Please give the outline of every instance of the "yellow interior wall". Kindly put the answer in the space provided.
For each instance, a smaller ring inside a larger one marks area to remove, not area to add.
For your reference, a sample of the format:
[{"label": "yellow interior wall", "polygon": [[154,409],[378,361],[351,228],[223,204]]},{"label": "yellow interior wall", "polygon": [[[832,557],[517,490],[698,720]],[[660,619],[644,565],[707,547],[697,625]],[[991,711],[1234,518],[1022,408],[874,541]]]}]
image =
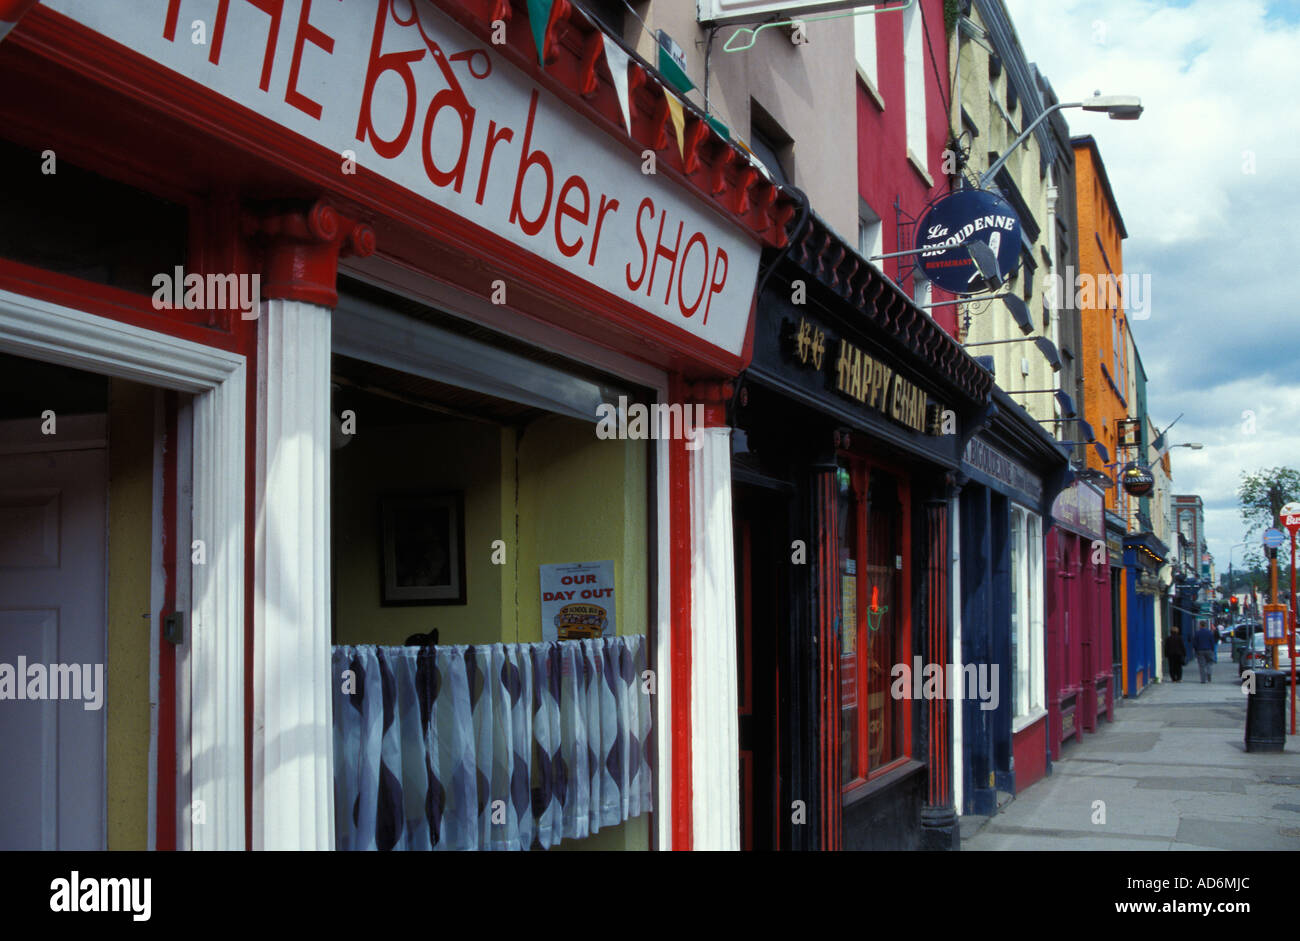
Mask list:
[{"label": "yellow interior wall", "polygon": [[110,850],[147,850],[148,828],[148,767],[150,732],[149,678],[150,654],[150,580],[153,494],[152,490],[154,389],[116,378],[109,383],[108,613],[106,750],[107,772],[107,845]]},{"label": "yellow interior wall", "polygon": [[[479,422],[451,420],[437,424],[361,430],[349,445],[334,452],[332,502],[336,599],[334,633],[336,644],[401,645],[409,635],[437,628],[441,645],[500,641],[506,566],[492,564],[492,541],[513,542],[513,522],[505,532],[501,487],[502,434],[497,426]],[[467,605],[382,606],[379,516],[379,500],[381,493],[464,490],[466,591]]]},{"label": "yellow interior wall", "polygon": [[519,641],[528,643],[542,640],[539,566],[545,564],[615,560],[617,634],[645,634],[647,613],[646,452],[645,441],[600,440],[594,434],[594,425],[558,416],[548,416],[530,425],[520,441],[519,474]]},{"label": "yellow interior wall", "polygon": [[[461,421],[366,431],[334,454],[333,519],[335,546],[336,611],[335,644],[401,644],[408,635],[439,627],[441,644],[542,641],[539,564],[615,560],[617,633],[647,633],[647,442],[597,439],[593,423],[548,415],[528,425],[522,433],[513,428]],[[468,604],[463,606],[380,606],[378,496],[382,491],[464,489]],[[604,830],[589,839],[563,842],[560,849],[649,849],[649,815]],[[492,564],[492,542],[500,538],[506,543],[505,565]]]},{"label": "yellow interior wall", "polygon": [[[548,416],[528,426],[519,443],[519,641],[532,643],[542,639],[539,565],[614,559],[618,634],[647,633],[647,442],[597,439],[592,424],[558,416]],[[649,815],[643,815],[583,840],[565,840],[557,849],[587,851],[649,849]]]}]

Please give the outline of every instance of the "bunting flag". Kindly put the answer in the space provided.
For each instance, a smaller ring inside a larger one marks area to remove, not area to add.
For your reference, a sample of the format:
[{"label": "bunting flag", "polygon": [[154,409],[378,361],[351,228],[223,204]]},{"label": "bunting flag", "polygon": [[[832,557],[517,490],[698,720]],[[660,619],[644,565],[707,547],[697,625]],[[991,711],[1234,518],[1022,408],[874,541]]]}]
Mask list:
[{"label": "bunting flag", "polygon": [[554,0],[527,0],[527,7],[531,30],[538,50],[539,62],[544,68],[545,65],[545,47],[546,33]]},{"label": "bunting flag", "polygon": [[684,113],[681,101],[665,86],[663,88],[674,129],[679,149],[679,153],[684,161]]},{"label": "bunting flag", "polygon": [[764,177],[769,182],[775,182],[773,177],[763,161],[750,149],[744,141],[737,138],[735,142],[749,157],[751,162],[754,166]]},{"label": "bunting flag", "polygon": [[725,140],[731,140],[731,135],[728,127],[718,119],[711,116],[706,116],[706,120],[711,127]]},{"label": "bunting flag", "polygon": [[[686,74],[680,62],[665,45],[672,42],[662,30],[658,31],[658,68],[662,75],[676,88],[683,94],[692,90],[696,87]],[[681,51],[677,48],[678,56]]]},{"label": "bunting flag", "polygon": [[630,114],[630,104],[628,84],[628,73],[629,55],[612,38],[602,32],[602,36],[605,55],[628,134],[631,135]]}]

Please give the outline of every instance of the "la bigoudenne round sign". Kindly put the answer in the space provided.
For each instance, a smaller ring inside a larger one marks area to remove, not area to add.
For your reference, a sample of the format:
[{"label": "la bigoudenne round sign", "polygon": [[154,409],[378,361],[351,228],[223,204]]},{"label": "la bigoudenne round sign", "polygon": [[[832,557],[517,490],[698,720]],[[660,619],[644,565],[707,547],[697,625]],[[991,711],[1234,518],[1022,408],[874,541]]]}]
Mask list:
[{"label": "la bigoudenne round sign", "polygon": [[937,287],[954,294],[975,294],[984,292],[987,286],[977,269],[968,250],[960,246],[976,240],[985,242],[996,256],[1003,281],[1019,267],[1022,242],[1020,221],[1009,203],[999,195],[985,190],[969,189],[955,192],[933,203],[918,224],[915,249],[933,249],[917,256],[925,276]]}]

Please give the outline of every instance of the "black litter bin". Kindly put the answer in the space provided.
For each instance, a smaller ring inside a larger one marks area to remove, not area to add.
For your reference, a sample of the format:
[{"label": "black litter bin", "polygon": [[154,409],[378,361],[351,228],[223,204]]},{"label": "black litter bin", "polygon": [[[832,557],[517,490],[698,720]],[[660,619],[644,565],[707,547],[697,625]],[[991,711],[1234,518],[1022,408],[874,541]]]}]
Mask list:
[{"label": "black litter bin", "polygon": [[1245,751],[1250,752],[1280,752],[1284,750],[1285,740],[1285,722],[1284,718],[1286,695],[1285,676],[1280,670],[1258,669],[1253,671],[1255,683],[1254,691],[1248,694],[1245,734]]}]

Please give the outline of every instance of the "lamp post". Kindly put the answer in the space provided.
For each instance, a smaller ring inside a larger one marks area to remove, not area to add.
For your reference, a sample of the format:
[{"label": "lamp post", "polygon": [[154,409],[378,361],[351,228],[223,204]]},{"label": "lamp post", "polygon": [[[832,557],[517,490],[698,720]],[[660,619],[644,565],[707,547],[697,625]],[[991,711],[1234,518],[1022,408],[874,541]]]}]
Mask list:
[{"label": "lamp post", "polygon": [[1054,113],[1067,108],[1081,108],[1088,111],[1107,113],[1112,120],[1137,120],[1144,110],[1139,97],[1123,95],[1113,96],[1096,95],[1083,101],[1058,103],[1046,109],[1022,131],[1019,136],[994,163],[981,175],[979,183],[981,189],[986,187],[1020,144],[1028,138],[1035,128]]}]

